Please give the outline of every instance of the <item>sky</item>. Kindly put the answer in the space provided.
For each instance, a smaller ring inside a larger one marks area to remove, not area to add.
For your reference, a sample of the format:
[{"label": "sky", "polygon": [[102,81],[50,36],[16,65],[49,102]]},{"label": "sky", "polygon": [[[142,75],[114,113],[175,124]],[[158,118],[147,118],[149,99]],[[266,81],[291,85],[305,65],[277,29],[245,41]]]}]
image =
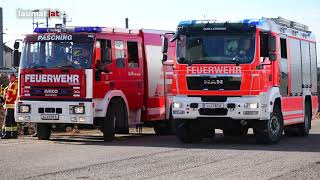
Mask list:
[{"label": "sky", "polygon": [[[174,30],[180,20],[205,19],[213,19],[225,21],[241,20],[242,19],[268,17],[277,17],[279,16],[308,25],[310,30],[316,35],[318,44],[318,58],[320,53],[320,0],[218,0],[99,0],[4,0],[0,0],[0,5],[3,9],[4,37],[4,42],[11,48],[15,40],[23,37],[23,34],[32,33],[32,18],[25,18],[17,17],[17,10],[20,9],[32,10],[37,9],[57,9],[61,12],[65,12],[68,17],[68,25],[75,26],[88,25],[86,26],[125,27],[125,18],[129,17],[129,27],[135,29],[144,28],[149,29]],[[62,19],[55,19],[51,18],[48,25],[53,26],[57,23],[62,23]],[[34,19],[40,23],[45,22],[45,19]],[[41,24],[40,27],[45,26]]]}]

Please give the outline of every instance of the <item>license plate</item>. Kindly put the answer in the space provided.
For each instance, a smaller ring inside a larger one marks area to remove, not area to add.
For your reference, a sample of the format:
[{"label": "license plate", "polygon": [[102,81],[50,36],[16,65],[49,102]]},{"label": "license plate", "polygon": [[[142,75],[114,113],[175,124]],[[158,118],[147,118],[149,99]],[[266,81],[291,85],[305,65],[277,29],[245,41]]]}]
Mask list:
[{"label": "license plate", "polygon": [[41,114],[41,119],[44,120],[59,120],[59,115],[57,114],[43,114],[42,116]]},{"label": "license plate", "polygon": [[202,106],[205,108],[211,109],[220,108],[224,108],[224,104],[222,103],[207,103]]}]

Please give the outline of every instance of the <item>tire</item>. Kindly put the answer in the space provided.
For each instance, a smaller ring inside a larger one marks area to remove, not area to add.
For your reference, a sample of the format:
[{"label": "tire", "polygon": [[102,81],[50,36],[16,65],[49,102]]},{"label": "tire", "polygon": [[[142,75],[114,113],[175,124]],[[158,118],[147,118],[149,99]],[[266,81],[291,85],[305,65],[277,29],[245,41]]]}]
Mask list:
[{"label": "tire", "polygon": [[52,127],[51,124],[43,123],[37,123],[37,136],[39,140],[48,140],[50,139]]},{"label": "tire", "polygon": [[172,111],[172,109],[170,106],[170,111],[169,120],[155,122],[155,124],[153,126],[154,130],[157,135],[171,135],[175,134],[176,127],[175,125],[175,121],[173,119],[171,111]]},{"label": "tire", "polygon": [[175,131],[174,124],[173,120],[171,119],[169,120],[157,122],[155,122],[154,127],[153,125],[154,130],[157,135],[171,135],[175,134],[174,131]]},{"label": "tire", "polygon": [[154,127],[153,125],[154,130],[157,135],[168,135],[172,134],[171,128],[169,123],[167,122],[155,122]]},{"label": "tire", "polygon": [[254,133],[256,138],[256,142],[259,144],[270,144],[275,143],[279,141],[282,135],[284,126],[283,124],[283,120],[280,108],[278,105],[275,105],[272,112],[269,120],[267,120],[261,121],[257,120],[254,128]]},{"label": "tire", "polygon": [[248,133],[248,128],[246,127],[238,127],[240,128],[232,129],[227,129],[223,130],[224,137],[225,136],[246,136]]},{"label": "tire", "polygon": [[103,123],[103,138],[105,142],[108,142],[113,140],[115,135],[115,128],[117,123],[120,122],[127,122],[127,117],[126,112],[127,114],[126,108],[123,103],[121,99],[117,98],[111,101],[108,108],[106,117]]},{"label": "tire", "polygon": [[179,119],[175,121],[176,125],[176,134],[179,140],[184,143],[200,142],[202,139],[202,137],[200,129],[200,125],[199,121],[195,120],[185,120]]},{"label": "tire", "polygon": [[307,101],[305,104],[304,123],[298,125],[298,128],[299,136],[308,136],[309,134],[309,132],[311,128],[311,118],[310,109],[311,109],[309,104]]}]

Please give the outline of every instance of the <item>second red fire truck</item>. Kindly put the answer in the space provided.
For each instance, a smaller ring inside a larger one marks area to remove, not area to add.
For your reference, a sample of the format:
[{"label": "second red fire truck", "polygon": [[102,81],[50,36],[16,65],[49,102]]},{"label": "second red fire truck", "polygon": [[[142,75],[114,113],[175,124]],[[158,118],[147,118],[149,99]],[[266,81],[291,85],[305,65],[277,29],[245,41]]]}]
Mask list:
[{"label": "second red fire truck", "polygon": [[[200,141],[204,137],[214,135],[215,129],[222,129],[225,136],[237,136],[246,135],[249,127],[253,129],[257,142],[262,143],[273,143],[278,141],[284,131],[287,136],[298,135],[307,136],[311,127],[311,119],[315,117],[318,108],[316,40],[313,34],[309,31],[307,26],[299,23],[282,18],[263,18],[256,20],[249,19],[236,22],[225,22],[194,20],[181,22],[170,41],[176,41],[177,47],[176,56],[174,62],[173,87],[174,99],[173,97],[172,115],[176,122],[176,135],[184,142]],[[163,38],[163,53],[166,53],[166,46],[167,38]]]},{"label": "second red fire truck", "polygon": [[[52,124],[66,123],[79,124],[91,124],[102,129],[104,136],[104,140],[109,141],[113,139],[115,133],[129,133],[129,127],[142,124],[153,126],[157,134],[170,133],[169,109],[171,100],[172,66],[168,66],[173,63],[169,61],[165,65],[161,64],[162,55],[161,50],[161,35],[166,31],[150,30],[135,30],[99,27],[65,27],[61,26],[54,28],[36,28],[35,33],[26,36],[19,66],[19,95],[16,104],[15,118],[17,122],[37,122],[37,133],[39,139],[50,139]],[[174,44],[170,44],[169,51],[169,58],[173,59]],[[15,43],[15,58],[17,61],[19,43]]]}]

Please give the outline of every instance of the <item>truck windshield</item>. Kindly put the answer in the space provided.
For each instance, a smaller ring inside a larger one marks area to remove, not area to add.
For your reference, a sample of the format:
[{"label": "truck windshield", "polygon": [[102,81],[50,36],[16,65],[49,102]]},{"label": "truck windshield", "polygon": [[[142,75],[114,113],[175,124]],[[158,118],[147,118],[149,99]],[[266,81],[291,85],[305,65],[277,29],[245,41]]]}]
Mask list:
[{"label": "truck windshield", "polygon": [[64,68],[62,67],[69,68],[91,68],[91,61],[93,44],[88,42],[89,43],[79,42],[70,42],[62,41],[60,42],[27,42],[24,47],[20,64],[20,68]]},{"label": "truck windshield", "polygon": [[255,39],[253,35],[238,35],[216,35],[194,36],[189,36],[181,35],[177,43],[177,50],[178,62],[182,64],[245,64],[253,62],[255,51]]}]

